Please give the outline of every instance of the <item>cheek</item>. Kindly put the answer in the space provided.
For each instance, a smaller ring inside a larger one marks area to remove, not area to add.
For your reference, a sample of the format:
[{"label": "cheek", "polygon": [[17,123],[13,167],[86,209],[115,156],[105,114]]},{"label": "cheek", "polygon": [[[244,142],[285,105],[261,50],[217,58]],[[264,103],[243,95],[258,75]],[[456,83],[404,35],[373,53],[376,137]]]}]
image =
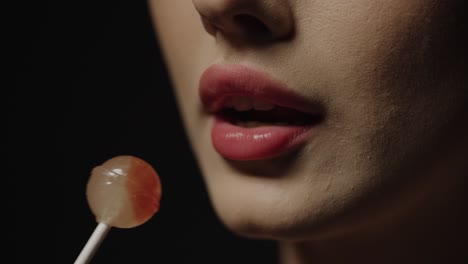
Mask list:
[{"label": "cheek", "polygon": [[[441,39],[447,40],[444,35],[450,27],[447,8],[436,1],[429,3],[425,1],[371,1],[367,0],[347,1],[332,1],[315,2],[298,11],[298,42],[302,43],[297,53],[302,53],[302,58],[295,60],[306,68],[312,68],[311,61],[321,66],[314,68],[315,78],[308,83],[304,83],[304,87],[313,87],[318,85],[323,98],[328,101],[331,116],[334,121],[376,126],[400,116],[413,108],[423,114],[427,109],[428,105],[440,102],[446,105],[451,99],[442,93],[440,83],[447,78],[440,65],[450,44],[442,43]],[[311,80],[310,74],[304,73],[303,80]],[[451,92],[461,94],[454,88]]]},{"label": "cheek", "polygon": [[382,180],[387,183],[399,177],[394,175],[396,170],[411,170],[416,161],[426,159],[437,150],[433,142],[446,142],[449,123],[466,114],[467,93],[460,83],[451,82],[453,72],[460,72],[459,65],[452,63],[457,56],[449,53],[452,39],[449,34],[451,27],[446,7],[437,7],[437,0],[430,4],[420,1],[325,1],[311,5],[300,11],[298,41],[311,51],[299,61],[310,70],[310,62],[320,63],[320,69],[315,71],[325,78],[319,79],[305,74],[302,79],[310,81],[303,87],[315,87],[327,103],[328,117],[321,142],[321,153],[325,153],[311,170],[318,171],[332,170],[332,174],[338,175],[339,168],[348,172],[358,171],[354,178],[347,176],[348,181]]},{"label": "cheek", "polygon": [[401,66],[406,64],[407,60],[419,55],[428,55],[425,50],[431,37],[437,37],[431,30],[439,28],[437,18],[443,11],[423,1],[372,1],[368,0],[346,1],[330,0],[332,1],[318,1],[308,4],[304,4],[305,8],[298,9],[297,42],[301,43],[300,50],[305,61],[319,61],[324,68],[323,73],[330,71],[334,74],[333,78],[337,80],[348,80],[365,81],[372,78],[385,79],[394,79],[391,75],[401,70]]}]

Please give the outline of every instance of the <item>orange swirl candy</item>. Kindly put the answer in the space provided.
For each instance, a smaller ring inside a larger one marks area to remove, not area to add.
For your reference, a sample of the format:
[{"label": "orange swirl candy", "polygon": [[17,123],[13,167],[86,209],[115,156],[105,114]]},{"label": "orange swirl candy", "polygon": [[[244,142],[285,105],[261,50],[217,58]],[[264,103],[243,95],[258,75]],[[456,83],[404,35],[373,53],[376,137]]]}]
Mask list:
[{"label": "orange swirl candy", "polygon": [[131,228],[142,224],[149,220],[159,209],[162,190],[159,176],[155,170],[146,162],[139,158],[131,156],[118,156],[108,160],[101,165],[94,168],[88,182],[86,191],[88,203],[98,223],[103,223],[114,227],[125,228]]}]

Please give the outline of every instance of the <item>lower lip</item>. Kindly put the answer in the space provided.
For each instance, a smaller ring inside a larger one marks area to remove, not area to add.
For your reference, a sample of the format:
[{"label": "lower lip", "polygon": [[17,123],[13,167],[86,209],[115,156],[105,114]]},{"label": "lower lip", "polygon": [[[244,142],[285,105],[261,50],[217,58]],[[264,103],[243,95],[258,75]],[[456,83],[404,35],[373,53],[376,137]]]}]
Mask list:
[{"label": "lower lip", "polygon": [[214,147],[219,154],[228,159],[235,160],[259,160],[272,158],[280,156],[290,152],[304,145],[310,138],[312,134],[312,126],[264,126],[252,128],[248,128],[237,126],[219,117],[215,117],[211,135]]}]

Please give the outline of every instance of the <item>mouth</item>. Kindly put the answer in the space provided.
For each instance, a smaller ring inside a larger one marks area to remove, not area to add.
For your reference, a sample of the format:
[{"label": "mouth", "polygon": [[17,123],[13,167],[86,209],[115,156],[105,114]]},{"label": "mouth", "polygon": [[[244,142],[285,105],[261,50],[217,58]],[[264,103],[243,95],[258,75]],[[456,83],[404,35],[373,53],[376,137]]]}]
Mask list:
[{"label": "mouth", "polygon": [[314,129],[325,116],[318,104],[296,94],[284,84],[272,78],[266,74],[241,65],[223,65],[217,64],[208,68],[201,77],[199,90],[201,100],[206,111],[213,116],[213,123],[211,131],[211,137],[214,148],[223,157],[233,160],[259,160],[272,158],[286,154],[304,145],[312,138]]},{"label": "mouth", "polygon": [[301,112],[297,110],[273,104],[274,103],[253,98],[234,96],[226,99],[221,110],[215,112],[215,115],[234,125],[245,128],[252,128],[266,126],[309,126],[319,121],[321,115]]}]

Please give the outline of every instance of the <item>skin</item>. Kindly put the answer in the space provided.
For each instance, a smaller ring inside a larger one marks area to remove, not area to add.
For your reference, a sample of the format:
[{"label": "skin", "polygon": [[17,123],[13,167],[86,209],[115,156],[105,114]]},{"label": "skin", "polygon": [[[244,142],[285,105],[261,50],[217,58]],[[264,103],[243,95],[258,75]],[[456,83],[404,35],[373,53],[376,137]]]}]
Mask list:
[{"label": "skin", "polygon": [[[342,263],[351,259],[364,263],[438,263],[455,262],[463,258],[462,244],[466,242],[466,188],[468,140],[468,101],[466,37],[467,23],[462,11],[467,9],[463,1],[343,0],[312,1],[298,0],[245,1],[233,0],[195,0],[191,1],[151,0],[150,5],[157,34],[173,84],[186,129],[217,214],[228,228],[242,236],[279,240],[282,263]],[[321,103],[326,111],[325,119],[317,128],[315,137],[296,152],[270,160],[252,161],[230,161],[217,154],[212,145],[210,135],[212,117],[204,112],[198,95],[198,82],[204,70],[214,63],[230,64],[240,63],[267,73],[286,84],[299,95]],[[236,14],[255,19],[256,23],[238,24],[232,19]],[[253,27],[260,21],[264,28]]]}]

